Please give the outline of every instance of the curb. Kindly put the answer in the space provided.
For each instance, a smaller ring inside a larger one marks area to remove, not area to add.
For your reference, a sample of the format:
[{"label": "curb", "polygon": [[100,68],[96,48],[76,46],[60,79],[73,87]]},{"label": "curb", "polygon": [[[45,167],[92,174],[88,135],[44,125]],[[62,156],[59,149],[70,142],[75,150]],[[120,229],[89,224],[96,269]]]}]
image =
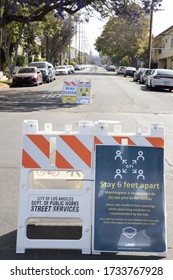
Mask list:
[{"label": "curb", "polygon": [[3,85],[5,86],[0,86],[0,91],[7,89],[9,89],[9,85]]}]

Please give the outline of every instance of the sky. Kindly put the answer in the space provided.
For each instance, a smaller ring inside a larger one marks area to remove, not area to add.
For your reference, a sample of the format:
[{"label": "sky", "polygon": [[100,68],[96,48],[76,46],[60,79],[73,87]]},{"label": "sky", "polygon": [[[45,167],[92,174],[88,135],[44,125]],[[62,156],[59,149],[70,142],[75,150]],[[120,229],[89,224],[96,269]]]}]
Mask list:
[{"label": "sky", "polygon": [[[154,12],[153,17],[153,21],[152,32],[154,36],[156,36],[168,28],[173,25],[173,0],[163,0],[162,3],[162,7],[161,5],[160,11]],[[100,20],[96,17],[92,17],[94,18],[90,18],[89,23],[85,25],[85,32],[87,39],[88,43],[88,47],[93,53],[97,53],[94,49],[94,44],[97,37],[101,35],[105,22]]]},{"label": "sky", "polygon": [[155,37],[156,36],[168,28],[173,25],[173,0],[163,0],[162,2],[161,11],[155,12],[153,15],[153,27],[152,31]]}]

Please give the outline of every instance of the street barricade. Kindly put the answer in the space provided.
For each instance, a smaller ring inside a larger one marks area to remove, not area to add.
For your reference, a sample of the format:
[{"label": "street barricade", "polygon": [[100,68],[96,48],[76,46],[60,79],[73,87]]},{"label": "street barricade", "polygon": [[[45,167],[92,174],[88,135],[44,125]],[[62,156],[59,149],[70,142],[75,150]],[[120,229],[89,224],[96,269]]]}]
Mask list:
[{"label": "street barricade", "polygon": [[76,80],[72,80],[68,81],[69,80],[64,80],[63,84],[62,101],[64,103],[77,103],[77,82]]},{"label": "street barricade", "polygon": [[[91,133],[92,127],[89,122],[81,122],[79,126],[79,131],[73,133],[71,125],[67,125],[64,131],[60,132],[52,131],[52,124],[45,124],[45,131],[38,131],[38,121],[24,121],[24,127],[22,153],[22,160],[20,190],[19,211],[16,253],[24,253],[26,248],[69,249],[81,249],[83,253],[89,254],[91,250],[91,194],[92,172],[92,137]],[[77,231],[76,236],[73,231]]]},{"label": "street barricade", "polygon": [[164,128],[159,124],[152,124],[145,134],[141,127],[137,128],[135,133],[122,133],[120,123],[115,121],[79,122],[78,131],[73,131],[71,125],[66,125],[64,131],[52,131],[52,124],[45,124],[44,131],[38,131],[38,121],[25,121],[23,132],[22,159],[20,190],[19,211],[16,253],[24,253],[26,249],[34,248],[59,249],[81,249],[82,253],[89,254],[99,254],[103,252],[132,252],[160,254],[166,254],[166,213],[164,171]]},{"label": "street barricade", "polygon": [[62,101],[63,103],[82,104],[89,104],[92,102],[92,98],[91,81],[89,80],[64,80],[63,84]]},{"label": "street barricade", "polygon": [[92,102],[92,96],[91,85],[91,81],[89,80],[79,80],[78,83],[78,87],[77,85],[78,90],[77,99],[77,103],[82,104],[88,104]]}]

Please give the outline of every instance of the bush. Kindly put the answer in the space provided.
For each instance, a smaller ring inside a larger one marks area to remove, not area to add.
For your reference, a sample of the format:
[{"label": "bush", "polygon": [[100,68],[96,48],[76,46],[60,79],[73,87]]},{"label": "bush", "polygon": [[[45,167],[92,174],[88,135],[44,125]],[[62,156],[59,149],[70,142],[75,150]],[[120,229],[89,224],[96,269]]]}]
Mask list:
[{"label": "bush", "polygon": [[25,62],[26,59],[25,56],[22,55],[18,55],[17,60],[17,66],[25,66],[26,63]]}]

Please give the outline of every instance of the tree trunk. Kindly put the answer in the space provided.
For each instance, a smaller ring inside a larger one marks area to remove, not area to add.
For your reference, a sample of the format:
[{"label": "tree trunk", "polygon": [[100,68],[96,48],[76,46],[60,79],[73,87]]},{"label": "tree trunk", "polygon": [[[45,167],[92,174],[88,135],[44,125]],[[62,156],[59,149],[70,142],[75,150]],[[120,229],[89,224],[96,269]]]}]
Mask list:
[{"label": "tree trunk", "polygon": [[14,50],[14,54],[15,55],[11,56],[10,50],[12,43],[13,34],[13,30],[12,30],[9,32],[4,32],[4,41],[2,45],[2,47],[4,51],[4,53],[6,60],[7,65],[9,70],[8,74],[8,78],[11,79],[12,77],[13,72],[16,66],[17,61],[18,49],[22,34],[23,30],[24,24],[21,24],[19,28],[19,31],[16,43],[15,44]]}]

